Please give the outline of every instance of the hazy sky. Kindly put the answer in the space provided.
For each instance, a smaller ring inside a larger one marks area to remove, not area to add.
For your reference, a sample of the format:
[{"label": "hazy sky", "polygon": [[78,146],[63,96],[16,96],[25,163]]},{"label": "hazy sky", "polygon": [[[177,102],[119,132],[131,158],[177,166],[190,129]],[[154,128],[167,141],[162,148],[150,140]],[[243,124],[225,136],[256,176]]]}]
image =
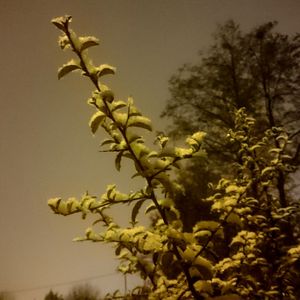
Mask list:
[{"label": "hazy sky", "polygon": [[[168,97],[168,79],[184,62],[196,62],[198,50],[208,46],[216,24],[233,17],[245,30],[266,21],[279,20],[278,29],[286,33],[300,32],[300,0],[262,0],[181,0],[118,0],[80,0],[0,0],[0,34],[1,38],[0,73],[0,203],[1,207],[0,228],[0,290],[13,290],[17,299],[27,300],[42,299],[51,287],[56,291],[65,292],[75,281],[88,282],[99,287],[104,292],[123,287],[123,278],[118,275],[111,275],[115,269],[116,264],[110,247],[97,244],[72,242],[72,238],[83,234],[89,223],[82,221],[79,215],[65,218],[53,214],[47,206],[47,199],[56,196],[79,196],[87,190],[92,194],[101,195],[107,184],[116,182],[120,190],[129,191],[136,184],[128,179],[128,168],[122,173],[114,172],[111,157],[97,152],[100,136],[93,138],[87,125],[92,111],[85,103],[93,87],[76,73],[57,82],[56,69],[69,58],[71,54],[62,52],[57,45],[58,32],[50,23],[51,18],[69,13],[74,17],[73,28],[80,34],[94,35],[100,38],[102,44],[91,51],[94,62],[113,64],[119,72],[109,82],[119,98],[133,96],[138,107],[155,121],[155,129],[162,129],[167,125],[158,118]],[[115,213],[122,221],[126,220],[125,210],[121,209]]]}]

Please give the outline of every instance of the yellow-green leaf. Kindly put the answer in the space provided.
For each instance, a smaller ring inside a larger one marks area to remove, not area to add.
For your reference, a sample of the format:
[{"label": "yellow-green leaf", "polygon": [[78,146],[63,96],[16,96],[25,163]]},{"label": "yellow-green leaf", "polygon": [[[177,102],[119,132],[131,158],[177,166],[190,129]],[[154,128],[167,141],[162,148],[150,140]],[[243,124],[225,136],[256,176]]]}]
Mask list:
[{"label": "yellow-green leaf", "polygon": [[91,118],[89,124],[90,127],[93,134],[95,134],[99,126],[100,125],[101,125],[105,118],[106,117],[104,113],[100,111],[97,111]]},{"label": "yellow-green leaf", "polygon": [[68,62],[69,63],[64,64],[60,69],[59,67],[58,74],[58,79],[59,79],[71,72],[75,70],[77,70],[81,69],[81,68],[78,62],[73,59]]},{"label": "yellow-green leaf", "polygon": [[97,69],[97,73],[98,77],[103,77],[101,76],[107,75],[109,74],[114,75],[116,71],[116,68],[111,66],[107,64],[104,64],[100,65]]},{"label": "yellow-green leaf", "polygon": [[82,51],[90,47],[99,45],[99,41],[96,37],[90,36],[86,36],[84,37],[80,37],[79,40],[81,44],[80,49],[80,51]]},{"label": "yellow-green leaf", "polygon": [[54,18],[51,21],[51,23],[55,25],[57,28],[65,32],[66,30],[65,25],[66,23],[70,23],[72,19],[72,17],[68,15],[66,15],[66,16]]},{"label": "yellow-green leaf", "polygon": [[146,199],[142,199],[142,200],[137,201],[132,210],[131,219],[131,221],[134,225],[136,222],[136,218],[140,209],[142,205]]},{"label": "yellow-green leaf", "polygon": [[151,120],[145,117],[141,116],[133,116],[132,118],[131,116],[128,122],[128,127],[138,127],[143,128],[147,130],[152,131]]},{"label": "yellow-green leaf", "polygon": [[120,151],[117,155],[115,161],[115,166],[118,171],[120,171],[121,167],[121,160],[123,155],[123,151]]}]

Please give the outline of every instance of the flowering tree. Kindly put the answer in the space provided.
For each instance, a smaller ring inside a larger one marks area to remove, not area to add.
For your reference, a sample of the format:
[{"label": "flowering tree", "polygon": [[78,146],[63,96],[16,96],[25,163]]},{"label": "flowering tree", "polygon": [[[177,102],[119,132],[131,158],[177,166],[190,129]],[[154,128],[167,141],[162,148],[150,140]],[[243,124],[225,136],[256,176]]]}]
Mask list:
[{"label": "flowering tree", "polygon": [[[95,88],[87,103],[96,109],[89,122],[92,133],[96,134],[101,127],[108,137],[102,141],[103,152],[115,152],[115,168],[120,171],[123,159],[128,159],[133,163],[136,172],[132,177],[143,177],[145,185],[140,190],[126,194],[120,192],[115,185],[109,185],[101,198],[86,193],[80,199],[72,198],[67,199],[55,198],[49,200],[48,204],[55,213],[65,216],[76,213],[97,215],[97,221],[87,229],[84,237],[76,238],[77,242],[87,240],[112,244],[115,248],[115,253],[120,262],[119,269],[122,273],[136,273],[149,282],[148,299],[244,299],[296,299],[296,290],[297,282],[293,280],[294,274],[299,274],[300,247],[290,241],[286,224],[297,207],[289,206],[283,209],[277,204],[278,200],[273,192],[277,172],[288,172],[289,157],[284,153],[289,140],[283,128],[275,128],[267,131],[262,138],[258,139],[252,136],[251,132],[255,121],[246,114],[245,109],[237,110],[235,118],[235,128],[228,133],[228,140],[237,145],[239,160],[235,165],[239,175],[234,179],[222,178],[216,187],[214,195],[206,200],[212,203],[211,208],[217,217],[217,221],[200,221],[193,228],[192,232],[184,232],[179,212],[174,205],[176,197],[185,194],[184,188],[172,178],[172,170],[179,167],[182,160],[206,156],[201,146],[205,136],[205,132],[197,132],[186,138],[186,148],[170,147],[167,136],[157,135],[157,150],[147,146],[140,132],[144,130],[152,130],[151,121],[139,112],[130,96],[126,101],[115,99],[113,91],[101,82],[102,77],[108,74],[115,74],[115,68],[106,64],[95,66],[88,55],[88,48],[98,45],[98,40],[93,36],[78,37],[70,27],[71,16],[52,19],[52,23],[63,33],[59,40],[60,48],[72,50],[76,56],[58,70],[58,77],[62,78],[70,72],[78,70],[91,81]],[[131,216],[127,227],[122,227],[109,215],[109,210],[112,206],[127,204],[131,206]],[[137,216],[142,209],[146,215],[156,211],[157,218],[149,228],[138,224]],[[274,147],[273,138],[279,142]],[[219,251],[221,245],[225,245],[223,251]]]}]

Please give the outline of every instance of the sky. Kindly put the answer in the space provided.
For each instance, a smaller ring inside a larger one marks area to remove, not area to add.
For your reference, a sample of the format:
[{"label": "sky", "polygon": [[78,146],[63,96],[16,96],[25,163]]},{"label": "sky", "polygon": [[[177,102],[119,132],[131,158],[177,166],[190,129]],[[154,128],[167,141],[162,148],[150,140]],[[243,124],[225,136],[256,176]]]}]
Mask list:
[{"label": "sky", "polygon": [[[182,64],[197,62],[198,51],[209,46],[217,23],[221,24],[231,18],[240,23],[243,31],[265,22],[275,20],[279,21],[278,31],[290,34],[300,31],[300,0],[280,0],[122,0],[0,0],[0,34],[1,38],[0,63],[0,201],[1,208],[0,223],[0,290],[13,291],[16,300],[41,300],[50,288],[64,294],[76,283],[89,283],[104,293],[118,289],[124,289],[124,278],[115,272],[117,263],[110,246],[94,243],[73,243],[72,238],[83,235],[90,223],[82,220],[79,215],[65,217],[54,215],[47,205],[47,200],[52,197],[80,196],[88,190],[91,194],[100,195],[104,192],[107,184],[117,183],[119,190],[126,192],[137,187],[140,183],[130,179],[131,169],[126,166],[122,172],[115,171],[112,156],[97,152],[102,135],[93,137],[88,127],[88,120],[93,112],[85,103],[93,88],[83,77],[73,74],[57,81],[57,68],[71,58],[71,53],[64,53],[57,46],[58,31],[49,21],[54,17],[68,14],[73,16],[73,28],[79,35],[94,35],[100,39],[100,45],[89,52],[96,64],[108,63],[117,67],[117,75],[107,80],[119,99],[133,96],[135,103],[145,115],[152,119],[156,130],[166,129],[167,122],[159,118],[168,98],[168,80]],[[123,223],[127,220],[128,210],[121,208],[113,212],[115,217]],[[136,285],[137,279],[128,278],[128,287]]]}]

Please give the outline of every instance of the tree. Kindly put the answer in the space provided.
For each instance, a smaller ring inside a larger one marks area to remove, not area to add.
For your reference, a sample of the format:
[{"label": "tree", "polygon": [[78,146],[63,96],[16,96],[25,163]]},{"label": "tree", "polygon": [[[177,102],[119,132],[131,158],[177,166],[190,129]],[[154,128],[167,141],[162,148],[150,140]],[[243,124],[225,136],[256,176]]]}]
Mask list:
[{"label": "tree", "polygon": [[44,299],[47,300],[64,300],[62,296],[57,293],[56,293],[51,290],[46,294],[46,295]]},{"label": "tree", "polygon": [[128,300],[147,300],[149,295],[149,287],[145,286],[140,286],[142,287],[137,287],[133,289],[133,290],[126,293],[125,295],[123,294],[118,290],[114,291],[113,293],[109,293],[106,295],[104,299],[107,300],[121,299]]},{"label": "tree", "polygon": [[99,294],[101,293],[91,286],[87,284],[83,285],[78,285],[73,287],[66,297],[66,300],[98,300],[100,299]]},{"label": "tree", "polygon": [[0,300],[14,300],[15,298],[13,294],[9,292],[5,291],[0,291]]},{"label": "tree", "polygon": [[[201,187],[217,180],[223,175],[232,176],[232,170],[228,168],[228,164],[238,160],[236,145],[229,143],[226,137],[228,130],[234,127],[234,111],[243,107],[256,119],[255,135],[260,138],[266,130],[275,127],[285,127],[291,142],[286,152],[293,157],[289,164],[294,174],[299,167],[300,137],[300,35],[288,36],[274,31],[277,22],[270,22],[257,27],[247,33],[242,33],[238,25],[232,21],[228,21],[217,29],[214,43],[206,54],[201,54],[199,63],[195,65],[185,65],[170,79],[170,87],[171,97],[162,115],[173,119],[173,124],[171,132],[178,137],[201,129],[208,133],[204,143],[209,159],[208,165],[200,165],[197,169],[198,174],[202,174]],[[287,193],[287,184],[291,182],[291,173],[284,175],[279,171],[277,181],[276,189],[282,207],[286,207],[291,200],[291,195]],[[202,206],[199,196],[190,197],[192,206],[198,203]],[[274,139],[273,144],[278,148],[278,142]],[[189,174],[193,177],[194,171],[190,170]],[[195,186],[195,180],[191,180]],[[182,214],[186,214],[183,209]],[[194,222],[198,220],[196,216]]]},{"label": "tree", "polygon": [[[49,200],[48,204],[54,213],[65,216],[78,213],[84,217],[88,214],[96,215],[98,219],[86,231],[84,236],[75,240],[111,243],[115,248],[115,254],[120,261],[119,269],[123,274],[136,273],[149,282],[148,299],[224,299],[297,299],[297,278],[299,278],[300,244],[286,242],[287,233],[285,229],[292,214],[297,211],[297,207],[290,205],[283,208],[274,191],[277,185],[279,173],[288,174],[293,159],[287,155],[290,138],[284,128],[274,127],[263,132],[259,138],[255,133],[255,120],[248,116],[244,108],[233,111],[233,127],[227,131],[226,142],[237,149],[237,158],[235,163],[227,166],[236,170],[231,178],[222,177],[206,201],[211,203],[210,208],[216,219],[201,220],[194,225],[191,232],[185,231],[175,201],[179,195],[184,202],[185,189],[172,177],[174,169],[180,167],[181,161],[204,157],[202,145],[206,135],[201,130],[186,137],[186,147],[171,147],[168,137],[161,135],[157,137],[159,147],[154,149],[149,148],[140,134],[140,130],[151,130],[151,122],[138,111],[130,97],[127,101],[116,100],[112,91],[101,82],[102,76],[115,73],[115,69],[107,64],[95,66],[88,56],[87,49],[98,44],[96,37],[79,37],[70,28],[71,16],[52,19],[53,24],[63,33],[58,42],[62,49],[71,49],[77,57],[60,68],[58,74],[59,79],[73,71],[78,70],[93,83],[95,90],[88,102],[96,111],[92,116],[89,123],[92,133],[97,134],[100,127],[109,137],[102,142],[105,152],[116,153],[115,168],[120,171],[123,159],[128,159],[133,163],[136,172],[132,177],[143,177],[145,184],[144,188],[128,194],[119,192],[115,185],[109,185],[103,195],[99,198],[86,193],[80,199],[72,198],[67,199],[55,198]],[[127,227],[122,227],[109,215],[109,209],[114,206],[124,204],[131,205],[131,217]],[[156,212],[158,216],[152,226],[146,227],[138,224],[138,215],[143,208],[145,213]],[[169,275],[167,266],[172,267],[173,272]],[[220,252],[220,245],[224,246],[224,250]],[[147,208],[142,206],[148,202]]]}]

